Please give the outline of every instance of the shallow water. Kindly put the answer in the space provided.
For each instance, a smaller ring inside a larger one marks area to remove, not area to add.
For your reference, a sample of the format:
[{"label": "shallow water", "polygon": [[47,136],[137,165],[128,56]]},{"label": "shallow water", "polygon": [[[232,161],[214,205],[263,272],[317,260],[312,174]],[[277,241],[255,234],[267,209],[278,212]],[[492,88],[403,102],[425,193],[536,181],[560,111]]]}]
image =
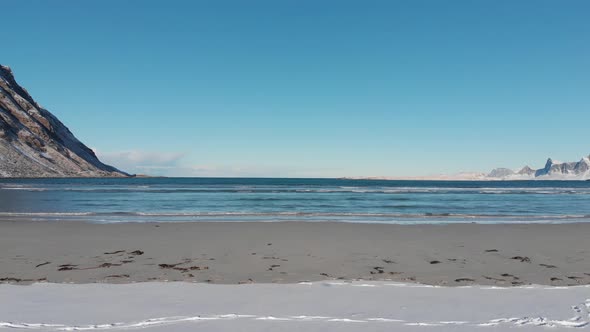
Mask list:
[{"label": "shallow water", "polygon": [[193,221],[332,221],[411,224],[416,223],[441,223],[464,222],[493,223],[553,223],[590,221],[590,182],[576,181],[509,181],[499,182],[477,181],[392,181],[370,180],[316,179],[198,178],[133,178],[129,179],[0,179],[0,217],[45,220],[80,219],[96,222]]}]

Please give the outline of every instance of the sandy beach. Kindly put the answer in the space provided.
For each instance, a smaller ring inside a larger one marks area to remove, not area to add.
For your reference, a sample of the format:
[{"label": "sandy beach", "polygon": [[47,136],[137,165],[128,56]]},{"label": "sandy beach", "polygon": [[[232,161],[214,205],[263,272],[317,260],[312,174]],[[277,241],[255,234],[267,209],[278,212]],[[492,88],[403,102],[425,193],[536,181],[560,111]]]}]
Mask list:
[{"label": "sandy beach", "polygon": [[223,284],[270,283],[298,283],[304,281],[337,280],[387,280],[408,283],[454,286],[473,285],[519,286],[528,284],[566,286],[590,284],[590,224],[520,224],[498,225],[462,224],[442,225],[402,225],[294,222],[268,223],[144,223],[94,224],[73,221],[61,222],[46,222],[15,220],[1,220],[0,225],[0,283],[29,284],[38,282],[61,283],[125,283],[155,281],[180,281]]}]

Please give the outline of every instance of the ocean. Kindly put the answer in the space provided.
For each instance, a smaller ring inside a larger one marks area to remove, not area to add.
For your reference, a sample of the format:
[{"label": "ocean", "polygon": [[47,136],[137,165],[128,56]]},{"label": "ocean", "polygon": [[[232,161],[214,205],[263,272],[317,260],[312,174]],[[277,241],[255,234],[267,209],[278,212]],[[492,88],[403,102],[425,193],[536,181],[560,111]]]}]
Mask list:
[{"label": "ocean", "polygon": [[99,178],[95,179],[0,179],[0,217],[6,219],[29,219],[50,221],[63,220],[80,220],[99,223],[134,222],[213,222],[274,221],[339,222],[409,224],[480,223],[561,223],[590,221],[590,181],[396,181],[374,180],[265,178]]}]

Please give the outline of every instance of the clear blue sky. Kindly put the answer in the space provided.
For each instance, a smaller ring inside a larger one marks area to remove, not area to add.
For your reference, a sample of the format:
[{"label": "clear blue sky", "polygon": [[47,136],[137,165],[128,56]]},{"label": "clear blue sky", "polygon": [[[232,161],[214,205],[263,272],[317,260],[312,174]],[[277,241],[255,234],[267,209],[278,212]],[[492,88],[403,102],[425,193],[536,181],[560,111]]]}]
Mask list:
[{"label": "clear blue sky", "polygon": [[41,104],[61,119],[78,137],[107,160],[132,171],[171,175],[280,176],[404,176],[487,170],[496,167],[542,166],[546,158],[577,160],[590,152],[590,1],[582,0],[381,1],[259,0],[239,1],[158,1],[0,0],[3,26],[0,62],[13,68],[18,80]]}]

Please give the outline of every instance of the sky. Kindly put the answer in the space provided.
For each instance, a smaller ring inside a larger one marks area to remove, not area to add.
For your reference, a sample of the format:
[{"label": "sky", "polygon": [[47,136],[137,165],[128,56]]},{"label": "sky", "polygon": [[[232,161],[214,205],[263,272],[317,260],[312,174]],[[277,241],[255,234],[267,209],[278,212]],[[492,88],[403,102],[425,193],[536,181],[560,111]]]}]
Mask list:
[{"label": "sky", "polygon": [[454,0],[358,1],[336,0],[209,0],[194,1],[102,0],[0,0],[2,32],[0,64],[11,66],[19,83],[43,106],[63,121],[80,140],[95,150],[101,159],[132,173],[175,176],[248,176],[277,177],[414,176],[472,171],[488,171],[496,167],[542,167],[546,159],[574,161],[589,153],[590,91],[590,0]]}]

